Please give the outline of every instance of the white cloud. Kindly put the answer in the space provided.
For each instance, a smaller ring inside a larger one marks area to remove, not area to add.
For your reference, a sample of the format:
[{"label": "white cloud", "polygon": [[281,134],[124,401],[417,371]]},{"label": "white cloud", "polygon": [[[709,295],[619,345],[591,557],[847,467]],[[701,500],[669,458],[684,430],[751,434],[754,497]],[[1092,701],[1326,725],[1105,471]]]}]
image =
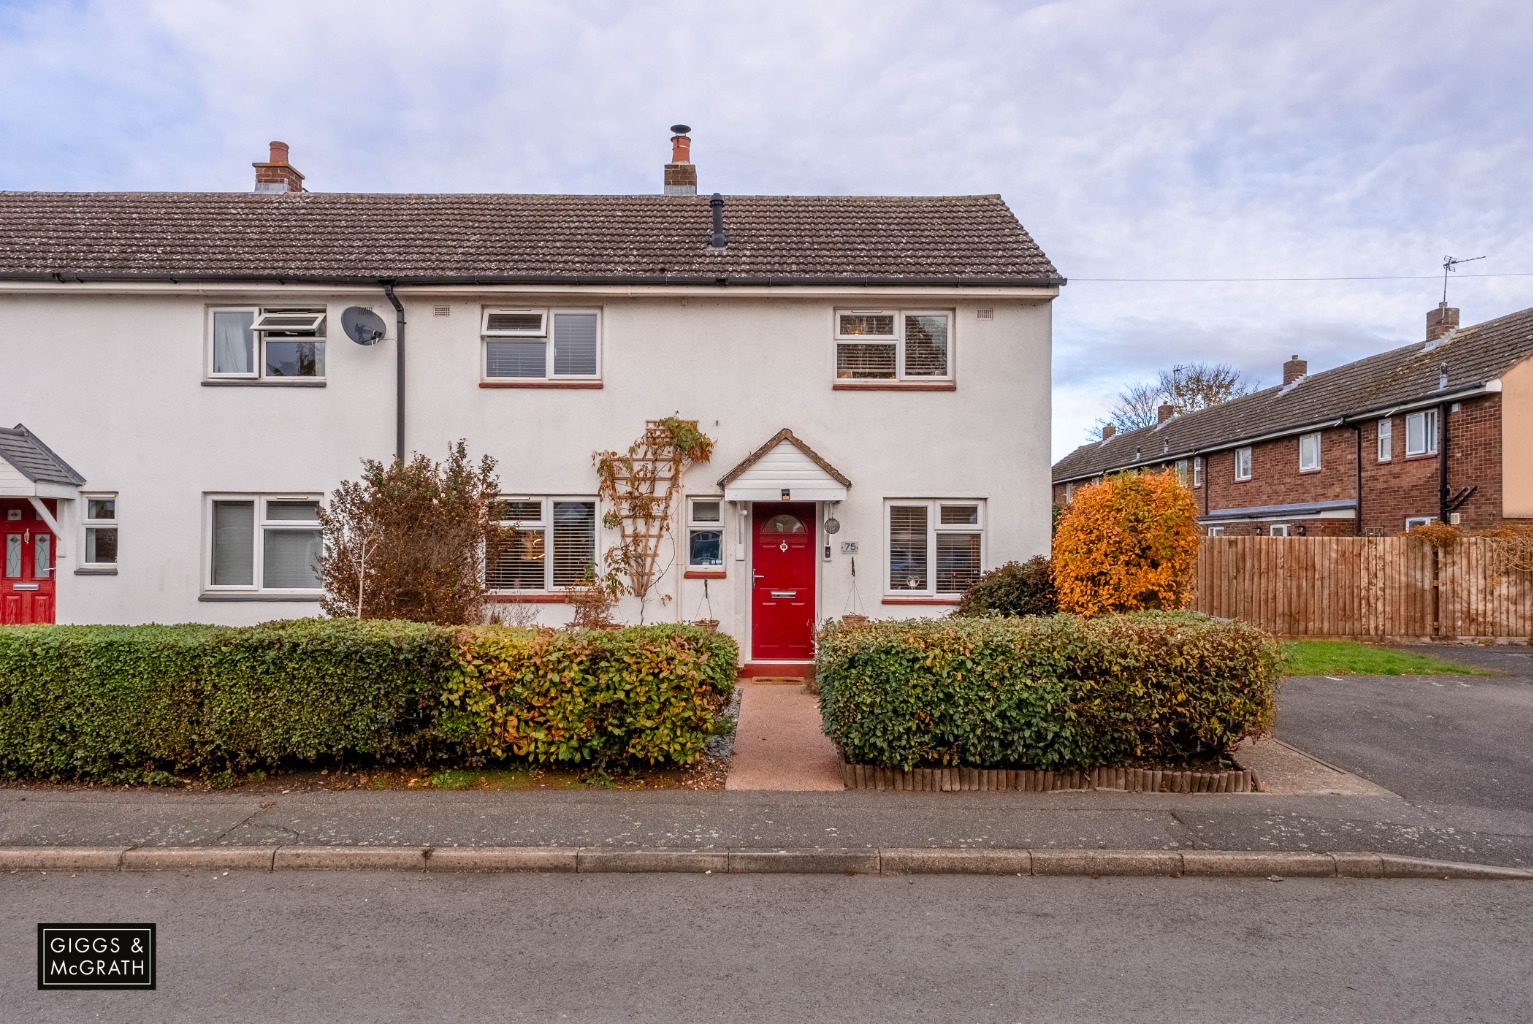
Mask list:
[{"label": "white cloud", "polygon": [[[1115,388],[1179,361],[1221,358],[1269,380],[1294,350],[1323,367],[1415,338],[1438,292],[1431,281],[1246,284],[1095,284],[1087,278],[1430,274],[1443,254],[1489,256],[1473,272],[1533,271],[1533,156],[1524,65],[1533,33],[1533,7],[1480,0],[1342,0],[1257,4],[1201,0],[1032,2],[558,3],[163,0],[20,4],[0,2],[0,187],[42,189],[245,189],[269,138],[291,142],[294,160],[316,190],[654,192],[671,122],[692,123],[703,188],[727,192],[1002,193],[1072,283],[1056,305],[1055,453],[1073,449]],[[1530,305],[1533,278],[1459,278],[1450,296],[1469,322]]]}]

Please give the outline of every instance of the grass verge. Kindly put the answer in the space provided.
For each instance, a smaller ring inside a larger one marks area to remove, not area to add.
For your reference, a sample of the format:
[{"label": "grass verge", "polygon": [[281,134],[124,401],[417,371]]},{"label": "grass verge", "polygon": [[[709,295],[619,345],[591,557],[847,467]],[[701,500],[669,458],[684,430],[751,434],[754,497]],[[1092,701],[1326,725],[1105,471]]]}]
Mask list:
[{"label": "grass verge", "polygon": [[1442,674],[1465,675],[1500,675],[1493,671],[1399,649],[1350,641],[1291,641],[1283,644],[1285,659],[1284,674],[1292,676],[1363,675],[1423,675]]}]

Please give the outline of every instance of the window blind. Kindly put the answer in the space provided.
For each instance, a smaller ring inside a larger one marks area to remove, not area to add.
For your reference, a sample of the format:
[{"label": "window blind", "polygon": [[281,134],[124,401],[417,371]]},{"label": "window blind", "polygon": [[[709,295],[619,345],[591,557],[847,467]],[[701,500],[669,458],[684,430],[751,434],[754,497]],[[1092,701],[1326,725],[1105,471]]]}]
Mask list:
[{"label": "window blind", "polygon": [[213,503],[212,516],[213,541],[211,557],[211,583],[216,586],[249,586],[254,584],[254,503],[250,501],[217,501]]},{"label": "window blind", "polygon": [[955,533],[937,533],[936,540],[937,574],[935,590],[939,593],[961,593],[974,583],[980,575],[981,541],[979,534]]},{"label": "window blind", "polygon": [[512,341],[490,340],[486,342],[486,376],[493,378],[499,377],[512,378],[543,378],[546,374],[546,341]]},{"label": "window blind", "polygon": [[542,336],[545,332],[543,311],[517,311],[489,310],[485,314],[484,333],[492,334]]},{"label": "window blind", "polygon": [[585,579],[587,568],[595,562],[595,503],[587,501],[555,501],[553,505],[554,554],[552,586],[556,588],[581,585]]},{"label": "window blind", "polygon": [[837,345],[837,377],[843,379],[893,379],[896,374],[896,354],[895,345],[891,343],[842,343]]},{"label": "window blind", "polygon": [[274,589],[314,589],[320,586],[318,563],[321,551],[321,531],[284,528],[266,528],[263,538],[263,587]]},{"label": "window blind", "polygon": [[597,372],[597,315],[593,313],[555,313],[554,318],[554,374],[558,376],[595,376]]},{"label": "window blind", "polygon": [[896,506],[889,509],[890,538],[889,590],[924,590],[928,584],[928,509],[926,505]]}]

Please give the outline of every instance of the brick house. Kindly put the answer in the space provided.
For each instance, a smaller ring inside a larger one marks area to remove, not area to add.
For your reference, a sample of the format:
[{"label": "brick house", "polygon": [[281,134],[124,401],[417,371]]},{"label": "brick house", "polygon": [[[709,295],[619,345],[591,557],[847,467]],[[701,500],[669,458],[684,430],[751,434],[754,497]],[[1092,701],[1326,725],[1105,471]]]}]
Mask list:
[{"label": "brick house", "polygon": [[1298,355],[1284,364],[1283,384],[1213,407],[1180,416],[1163,404],[1157,424],[1085,444],[1053,466],[1054,503],[1068,505],[1075,487],[1110,473],[1144,469],[1176,471],[1194,491],[1203,530],[1210,535],[1393,535],[1434,519],[1456,523],[1469,530],[1485,530],[1507,519],[1533,519],[1533,308],[1461,329],[1458,310],[1442,304],[1427,314],[1427,339],[1312,375]]}]

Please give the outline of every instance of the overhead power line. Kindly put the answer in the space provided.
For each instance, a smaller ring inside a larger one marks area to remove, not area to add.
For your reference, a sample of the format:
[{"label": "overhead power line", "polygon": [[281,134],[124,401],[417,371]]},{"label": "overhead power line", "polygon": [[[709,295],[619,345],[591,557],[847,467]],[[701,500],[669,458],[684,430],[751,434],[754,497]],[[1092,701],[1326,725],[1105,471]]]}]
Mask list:
[{"label": "overhead power line", "polygon": [[[1424,280],[1440,280],[1440,274],[1427,275],[1375,275],[1296,277],[1236,277],[1202,278],[1180,277],[1170,278],[1130,277],[1069,277],[1070,283],[1086,282],[1105,283],[1247,283],[1294,282]],[[1464,273],[1457,276],[1484,278],[1515,277],[1533,277],[1533,272],[1513,272],[1509,273]]]}]

